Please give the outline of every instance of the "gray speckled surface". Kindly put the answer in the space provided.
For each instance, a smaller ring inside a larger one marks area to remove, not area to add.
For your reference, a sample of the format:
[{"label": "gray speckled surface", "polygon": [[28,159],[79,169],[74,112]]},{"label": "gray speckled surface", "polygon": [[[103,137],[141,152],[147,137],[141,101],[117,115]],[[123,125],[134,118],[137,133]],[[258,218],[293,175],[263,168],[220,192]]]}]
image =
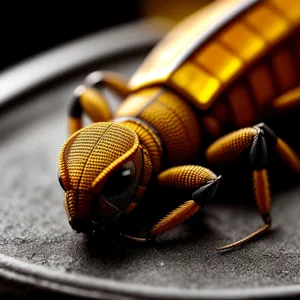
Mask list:
[{"label": "gray speckled surface", "polygon": [[[122,282],[141,283],[153,286],[206,290],[265,287],[300,284],[300,233],[299,186],[293,185],[285,190],[278,189],[273,195],[273,215],[274,225],[272,231],[261,239],[235,251],[221,254],[215,251],[215,247],[239,238],[258,226],[261,222],[253,203],[243,203],[242,195],[240,202],[221,201],[207,205],[191,222],[193,231],[198,232],[187,239],[164,244],[144,245],[122,243],[112,247],[105,247],[101,241],[96,242],[73,232],[67,222],[62,204],[63,193],[57,182],[57,159],[59,150],[67,135],[66,124],[67,124],[66,111],[72,89],[84,78],[82,74],[35,96],[28,102],[1,116],[0,137],[0,168],[1,172],[0,191],[0,253],[34,264],[65,272],[118,280]],[[104,67],[130,75],[142,59],[143,55],[137,56],[131,61],[120,62]],[[290,176],[288,171],[281,176]]]}]

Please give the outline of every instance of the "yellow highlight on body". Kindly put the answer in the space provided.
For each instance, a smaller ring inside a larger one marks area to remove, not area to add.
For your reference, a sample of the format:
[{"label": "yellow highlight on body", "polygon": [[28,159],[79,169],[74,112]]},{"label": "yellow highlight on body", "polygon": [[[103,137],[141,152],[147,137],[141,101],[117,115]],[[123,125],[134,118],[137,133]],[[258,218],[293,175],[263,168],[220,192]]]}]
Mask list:
[{"label": "yellow highlight on body", "polygon": [[265,47],[265,41],[261,37],[248,27],[240,22],[233,23],[235,24],[230,25],[228,29],[223,32],[221,32],[218,38],[223,43],[238,55],[244,60],[248,62],[248,61],[252,60],[256,57],[262,52]]},{"label": "yellow highlight on body", "polygon": [[267,42],[272,43],[281,38],[288,30],[288,24],[284,17],[283,17],[273,9],[265,3],[261,2],[263,3],[259,5],[246,14],[245,19],[244,17],[245,22],[255,29]]},{"label": "yellow highlight on body", "polygon": [[300,9],[299,0],[270,0],[269,3],[281,11],[289,20],[295,24],[299,24],[300,22]]},{"label": "yellow highlight on body", "polygon": [[235,55],[220,44],[213,42],[205,47],[196,55],[195,60],[200,66],[204,66],[214,75],[222,81],[227,81],[240,70],[243,65],[242,61]]},{"label": "yellow highlight on body", "polygon": [[211,75],[194,64],[190,62],[185,64],[175,72],[171,78],[171,82],[175,85],[180,88],[192,98],[196,106],[200,107],[205,108],[209,107],[212,100],[212,97],[220,87],[220,83],[218,79]]}]

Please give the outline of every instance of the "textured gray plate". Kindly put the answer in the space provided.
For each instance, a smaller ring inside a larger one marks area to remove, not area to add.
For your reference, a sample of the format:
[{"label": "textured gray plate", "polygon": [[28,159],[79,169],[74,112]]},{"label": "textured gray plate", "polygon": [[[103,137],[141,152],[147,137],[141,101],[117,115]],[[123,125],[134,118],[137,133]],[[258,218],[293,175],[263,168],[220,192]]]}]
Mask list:
[{"label": "textured gray plate", "polygon": [[[67,109],[73,88],[80,83],[87,73],[98,68],[118,71],[130,76],[162,33],[154,22],[134,24],[85,38],[37,57],[0,75],[0,103],[2,108],[0,132],[0,168],[1,172],[0,191],[0,277],[2,284],[1,294],[36,296],[52,293],[89,298],[112,299],[210,299],[292,297],[300,294],[300,233],[299,186],[294,185],[273,191],[273,230],[263,238],[233,252],[221,254],[214,251],[215,247],[239,238],[261,224],[254,203],[243,203],[243,196],[238,203],[219,202],[207,206],[194,223],[198,232],[187,239],[164,244],[145,245],[123,244],[112,247],[105,246],[104,242],[91,240],[74,233],[68,225],[62,205],[63,192],[57,182],[57,159],[60,148],[67,136]],[[282,176],[289,177],[290,173],[285,169]]]}]

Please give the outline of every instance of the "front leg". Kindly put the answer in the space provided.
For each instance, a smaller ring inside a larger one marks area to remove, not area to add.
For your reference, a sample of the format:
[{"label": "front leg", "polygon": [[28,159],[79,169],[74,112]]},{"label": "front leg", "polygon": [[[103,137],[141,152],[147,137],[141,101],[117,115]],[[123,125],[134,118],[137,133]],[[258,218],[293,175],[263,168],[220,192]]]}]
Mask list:
[{"label": "front leg", "polygon": [[217,177],[214,173],[204,167],[192,165],[173,167],[166,170],[159,174],[157,180],[159,185],[170,188],[190,191],[191,195],[190,199],[186,201],[167,215],[156,224],[154,226],[151,231],[151,236],[156,236],[168,231],[189,218],[197,212],[202,204],[213,198],[216,192],[221,176]]},{"label": "front leg", "polygon": [[240,155],[248,151],[250,163],[252,168],[254,196],[260,213],[265,224],[258,230],[246,237],[236,242],[217,249],[220,250],[225,250],[234,248],[243,244],[253,239],[267,230],[271,226],[270,207],[271,199],[267,169],[269,152],[274,149],[290,168],[298,174],[300,173],[300,162],[298,157],[294,151],[281,139],[277,137],[271,129],[263,123],[261,123],[253,127],[238,130],[223,137],[218,140],[209,147],[206,152],[206,156],[209,163],[213,165],[218,164],[227,164],[236,160],[239,159]]}]

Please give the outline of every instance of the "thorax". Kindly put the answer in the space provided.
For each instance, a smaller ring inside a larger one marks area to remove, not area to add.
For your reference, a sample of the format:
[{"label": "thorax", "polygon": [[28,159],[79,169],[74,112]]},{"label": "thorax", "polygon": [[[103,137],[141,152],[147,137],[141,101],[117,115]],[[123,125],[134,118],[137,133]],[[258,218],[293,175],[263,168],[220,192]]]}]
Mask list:
[{"label": "thorax", "polygon": [[[168,89],[157,87],[151,87],[133,94],[124,101],[115,114],[115,118],[122,121],[126,125],[132,128],[138,133],[140,140],[144,140],[144,143],[148,143],[148,149],[151,145],[151,149],[156,148],[152,155],[153,159],[157,162],[157,151],[160,151],[160,147],[157,146],[157,142],[160,141],[162,154],[163,165],[168,166],[179,165],[196,162],[200,153],[201,137],[200,123],[195,112],[189,103],[175,93]],[[157,139],[153,138],[153,134],[156,135]]]}]

